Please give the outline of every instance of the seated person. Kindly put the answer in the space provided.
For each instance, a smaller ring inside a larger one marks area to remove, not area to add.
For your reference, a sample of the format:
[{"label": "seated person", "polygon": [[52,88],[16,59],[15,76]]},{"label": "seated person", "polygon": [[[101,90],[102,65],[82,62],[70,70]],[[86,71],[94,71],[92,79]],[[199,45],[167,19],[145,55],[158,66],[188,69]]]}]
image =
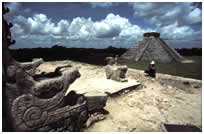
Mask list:
[{"label": "seated person", "polygon": [[146,70],[145,71],[146,74],[149,74],[147,75],[155,78],[156,76],[156,69],[155,62],[153,61],[149,64],[149,68]]}]

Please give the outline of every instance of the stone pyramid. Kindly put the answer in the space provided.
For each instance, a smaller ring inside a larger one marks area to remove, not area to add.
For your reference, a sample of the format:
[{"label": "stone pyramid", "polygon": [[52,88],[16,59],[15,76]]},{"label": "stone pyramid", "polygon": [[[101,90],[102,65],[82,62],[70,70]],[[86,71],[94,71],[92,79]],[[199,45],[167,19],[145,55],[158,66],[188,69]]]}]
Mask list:
[{"label": "stone pyramid", "polygon": [[173,61],[182,61],[184,58],[171,47],[168,45],[166,43],[163,39],[160,38],[160,33],[153,32],[149,33],[144,33],[143,37],[144,38],[135,45],[127,50],[121,57],[123,59],[127,59],[137,61],[144,60],[149,61],[154,60],[158,62],[165,63],[167,63]]}]

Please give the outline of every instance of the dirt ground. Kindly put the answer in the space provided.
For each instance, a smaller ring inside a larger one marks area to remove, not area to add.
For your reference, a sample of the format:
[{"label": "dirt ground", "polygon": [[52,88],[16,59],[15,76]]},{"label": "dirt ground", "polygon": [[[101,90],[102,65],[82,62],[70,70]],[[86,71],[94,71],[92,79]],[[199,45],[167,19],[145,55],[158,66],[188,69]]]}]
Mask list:
[{"label": "dirt ground", "polygon": [[[109,112],[104,120],[95,123],[90,127],[83,131],[90,132],[139,132],[162,131],[161,123],[178,124],[188,124],[195,125],[202,128],[202,107],[201,103],[202,85],[201,81],[179,77],[167,75],[158,74],[156,79],[154,79],[144,76],[143,72],[138,70],[128,69],[127,78],[138,80],[143,86],[143,88],[132,90],[126,93],[122,93],[115,97],[109,97],[106,104],[105,110]],[[97,79],[104,76],[104,67],[100,66],[95,66],[76,62],[66,61],[58,61],[56,62],[47,62],[43,64],[38,68],[40,72],[45,71],[52,71],[55,67],[69,64],[79,69],[81,76],[79,79],[84,79],[92,77]]]}]

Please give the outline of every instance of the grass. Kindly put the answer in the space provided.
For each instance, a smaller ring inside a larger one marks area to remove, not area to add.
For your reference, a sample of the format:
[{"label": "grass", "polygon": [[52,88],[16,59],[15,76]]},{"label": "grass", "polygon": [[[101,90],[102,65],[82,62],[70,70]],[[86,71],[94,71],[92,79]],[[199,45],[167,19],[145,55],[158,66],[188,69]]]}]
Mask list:
[{"label": "grass", "polygon": [[[183,57],[186,59],[195,61],[192,63],[183,63],[172,61],[174,62],[168,63],[156,63],[157,71],[158,73],[167,74],[178,76],[179,76],[196,79],[202,80],[202,56],[194,56],[190,57]],[[119,62],[119,63],[123,65],[127,65],[130,68],[141,70],[143,70],[147,69],[148,65],[149,65],[150,61],[139,61],[137,62],[129,60],[120,59]]]}]

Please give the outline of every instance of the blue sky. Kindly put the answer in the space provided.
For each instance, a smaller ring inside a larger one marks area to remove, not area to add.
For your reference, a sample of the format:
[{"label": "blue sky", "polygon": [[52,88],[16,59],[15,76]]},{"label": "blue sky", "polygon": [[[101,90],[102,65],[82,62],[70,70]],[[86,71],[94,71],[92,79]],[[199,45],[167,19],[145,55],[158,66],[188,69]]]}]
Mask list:
[{"label": "blue sky", "polygon": [[6,19],[14,24],[13,28],[11,29],[13,38],[16,40],[16,44],[10,48],[26,48],[47,47],[51,47],[56,44],[68,47],[100,48],[105,48],[109,46],[129,48],[134,45],[140,40],[141,40],[144,32],[160,32],[162,38],[167,39],[167,41],[172,47],[179,48],[186,47],[184,48],[198,47],[202,47],[202,7],[201,3],[194,3],[188,2],[184,3],[178,2],[168,2],[163,3],[157,2],[147,2],[143,3],[139,2],[130,3],[124,2],[106,2],[102,3],[78,2],[73,3],[69,2],[41,2],[43,3],[35,2],[21,2],[16,3],[7,3],[7,5],[10,9],[10,12],[6,15]]}]

